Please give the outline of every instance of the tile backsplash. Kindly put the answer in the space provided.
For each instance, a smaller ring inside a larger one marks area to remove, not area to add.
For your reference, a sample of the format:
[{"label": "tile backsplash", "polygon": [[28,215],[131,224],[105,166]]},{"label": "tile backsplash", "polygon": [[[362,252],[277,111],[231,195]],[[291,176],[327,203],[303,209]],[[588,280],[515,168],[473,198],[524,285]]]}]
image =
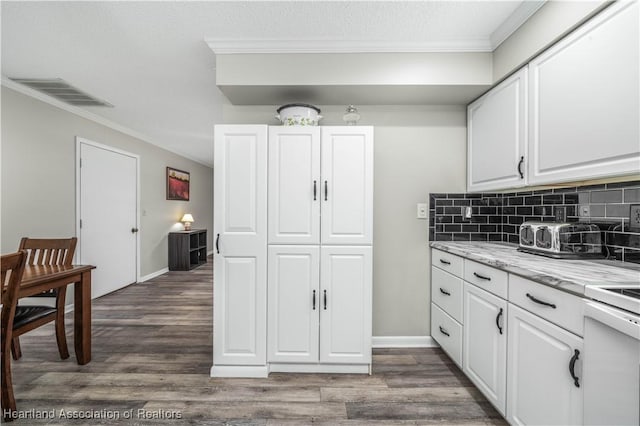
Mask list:
[{"label": "tile backsplash", "polygon": [[[539,221],[546,222],[561,221],[594,223],[598,225],[602,232],[602,240],[609,257],[629,262],[640,263],[640,230],[630,230],[629,225],[630,204],[640,204],[640,180],[616,183],[505,193],[431,193],[429,201],[429,241],[498,241],[518,243],[519,225],[525,221]],[[464,217],[466,207],[471,207],[471,218]]]}]

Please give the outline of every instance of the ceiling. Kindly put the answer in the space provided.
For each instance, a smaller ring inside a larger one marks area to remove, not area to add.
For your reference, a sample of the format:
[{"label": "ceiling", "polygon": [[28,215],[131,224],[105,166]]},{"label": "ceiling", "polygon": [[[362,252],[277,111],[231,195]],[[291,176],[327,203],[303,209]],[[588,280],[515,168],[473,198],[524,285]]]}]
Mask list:
[{"label": "ceiling", "polygon": [[216,86],[215,76],[216,56],[211,48],[216,45],[216,53],[243,52],[299,52],[305,45],[324,51],[403,51],[412,52],[435,51],[491,51],[536,10],[543,2],[503,1],[296,1],[272,2],[259,1],[197,2],[21,2],[1,1],[2,32],[1,57],[3,84],[18,88],[6,78],[61,78],[84,92],[110,103],[113,107],[83,107],[84,111],[116,124],[122,130],[169,150],[207,165],[213,165],[213,125],[222,122],[222,108],[229,102]]}]

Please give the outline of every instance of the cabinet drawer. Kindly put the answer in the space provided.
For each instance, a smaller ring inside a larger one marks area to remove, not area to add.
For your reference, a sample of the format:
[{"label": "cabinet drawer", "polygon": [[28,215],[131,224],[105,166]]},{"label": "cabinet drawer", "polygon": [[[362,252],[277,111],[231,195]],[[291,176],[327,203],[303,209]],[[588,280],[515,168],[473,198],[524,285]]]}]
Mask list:
[{"label": "cabinet drawer", "polygon": [[459,277],[463,277],[463,258],[457,256],[437,249],[432,249],[432,266],[435,266],[452,274]]},{"label": "cabinet drawer", "polygon": [[432,301],[435,303],[458,322],[463,323],[462,312],[463,296],[462,298],[463,283],[462,279],[455,276],[436,267],[432,267],[431,278],[431,283]]},{"label": "cabinet drawer", "polygon": [[462,367],[462,325],[457,322],[443,311],[436,305],[432,303],[431,336],[440,344],[442,348],[461,369]]},{"label": "cabinet drawer", "polygon": [[486,265],[466,259],[464,261],[464,280],[504,299],[507,299],[508,283],[508,273]]},{"label": "cabinet drawer", "polygon": [[583,336],[583,300],[579,297],[553,288],[512,274],[509,279],[509,301],[559,326],[580,336]]}]

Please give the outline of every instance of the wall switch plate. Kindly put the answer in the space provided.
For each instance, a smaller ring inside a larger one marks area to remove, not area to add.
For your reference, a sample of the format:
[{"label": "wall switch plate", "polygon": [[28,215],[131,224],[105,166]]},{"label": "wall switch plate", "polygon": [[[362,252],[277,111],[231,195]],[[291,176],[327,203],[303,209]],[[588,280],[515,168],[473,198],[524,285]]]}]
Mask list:
[{"label": "wall switch plate", "polygon": [[417,213],[416,217],[419,219],[427,219],[427,204],[425,203],[418,203],[417,206]]},{"label": "wall switch plate", "polygon": [[579,205],[579,217],[590,217],[590,206],[588,205]]},{"label": "wall switch plate", "polygon": [[566,222],[566,208],[564,207],[554,207],[554,211],[555,221],[558,222]]},{"label": "wall switch plate", "polygon": [[636,232],[640,231],[640,204],[631,204],[630,206],[629,225],[629,229]]}]

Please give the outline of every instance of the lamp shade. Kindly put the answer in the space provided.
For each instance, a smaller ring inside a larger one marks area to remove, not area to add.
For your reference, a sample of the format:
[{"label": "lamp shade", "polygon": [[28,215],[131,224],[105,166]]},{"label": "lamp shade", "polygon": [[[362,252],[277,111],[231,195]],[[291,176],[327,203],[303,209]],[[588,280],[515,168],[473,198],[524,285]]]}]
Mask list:
[{"label": "lamp shade", "polygon": [[187,213],[185,214],[184,214],[181,220],[181,222],[194,222],[193,216],[191,214]]}]

